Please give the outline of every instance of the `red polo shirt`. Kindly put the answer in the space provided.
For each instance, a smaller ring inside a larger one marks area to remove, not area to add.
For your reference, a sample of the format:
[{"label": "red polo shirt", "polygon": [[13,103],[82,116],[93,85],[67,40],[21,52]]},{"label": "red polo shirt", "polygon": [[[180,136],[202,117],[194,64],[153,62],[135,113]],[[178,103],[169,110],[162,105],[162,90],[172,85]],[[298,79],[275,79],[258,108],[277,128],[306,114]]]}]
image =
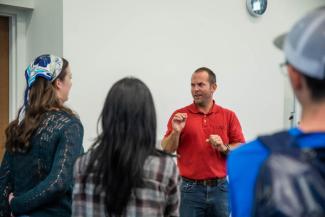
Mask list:
[{"label": "red polo shirt", "polygon": [[195,103],[175,111],[169,120],[168,125],[168,129],[165,135],[166,138],[172,131],[172,117],[177,113],[187,113],[187,118],[185,126],[181,133],[177,153],[179,156],[177,160],[181,176],[199,180],[217,178],[221,178],[226,176],[226,157],[211,146],[211,144],[206,142],[206,140],[210,135],[215,134],[219,135],[225,144],[238,143],[244,143],[245,141],[240,124],[234,112],[217,105],[214,102],[213,106],[208,114],[204,114],[198,110]]}]

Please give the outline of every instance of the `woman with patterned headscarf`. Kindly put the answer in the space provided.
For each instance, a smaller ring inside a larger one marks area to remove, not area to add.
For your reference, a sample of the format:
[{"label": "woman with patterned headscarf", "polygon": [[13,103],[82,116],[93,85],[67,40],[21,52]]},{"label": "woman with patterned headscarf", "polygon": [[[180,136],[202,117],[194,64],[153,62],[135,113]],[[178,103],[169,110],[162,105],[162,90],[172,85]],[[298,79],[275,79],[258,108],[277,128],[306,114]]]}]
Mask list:
[{"label": "woman with patterned headscarf", "polygon": [[15,120],[11,122],[6,130],[6,140],[5,144],[6,152],[0,168],[0,217],[5,216],[24,216],[41,217],[54,216],[67,217],[71,215],[72,172],[75,159],[83,152],[82,144],[83,132],[83,127],[77,116],[68,108],[63,103],[68,100],[69,93],[71,86],[71,71],[68,61],[63,58],[57,57],[53,55],[41,55],[34,60],[26,69],[25,74],[27,86],[25,91],[24,102]]}]

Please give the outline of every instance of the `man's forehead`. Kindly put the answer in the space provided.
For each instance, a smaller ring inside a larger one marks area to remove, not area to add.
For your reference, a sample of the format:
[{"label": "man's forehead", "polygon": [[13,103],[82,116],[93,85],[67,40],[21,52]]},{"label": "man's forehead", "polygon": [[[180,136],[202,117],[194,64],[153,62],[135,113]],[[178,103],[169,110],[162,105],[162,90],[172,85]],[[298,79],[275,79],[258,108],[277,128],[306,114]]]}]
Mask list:
[{"label": "man's forehead", "polygon": [[194,80],[207,81],[209,80],[209,76],[207,72],[203,71],[198,72],[194,73],[193,73],[191,78],[192,82]]}]

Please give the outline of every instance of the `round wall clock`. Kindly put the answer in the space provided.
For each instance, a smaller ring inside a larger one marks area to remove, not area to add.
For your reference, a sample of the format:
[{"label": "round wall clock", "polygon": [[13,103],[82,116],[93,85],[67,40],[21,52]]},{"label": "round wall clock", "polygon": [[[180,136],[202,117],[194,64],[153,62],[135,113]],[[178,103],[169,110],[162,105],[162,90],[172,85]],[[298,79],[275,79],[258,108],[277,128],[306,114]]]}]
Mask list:
[{"label": "round wall clock", "polygon": [[246,0],[246,5],[249,12],[252,16],[260,16],[264,14],[267,8],[267,0]]}]

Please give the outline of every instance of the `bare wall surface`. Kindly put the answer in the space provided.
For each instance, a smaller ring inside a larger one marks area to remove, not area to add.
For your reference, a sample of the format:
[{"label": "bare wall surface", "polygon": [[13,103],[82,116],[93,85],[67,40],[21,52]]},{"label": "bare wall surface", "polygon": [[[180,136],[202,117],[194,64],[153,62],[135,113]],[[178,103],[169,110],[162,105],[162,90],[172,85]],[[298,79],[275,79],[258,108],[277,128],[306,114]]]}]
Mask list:
[{"label": "bare wall surface", "polygon": [[11,119],[15,118],[18,110],[21,106],[23,102],[23,94],[25,89],[26,83],[24,79],[24,71],[32,59],[41,54],[50,53],[61,56],[63,52],[63,17],[62,0],[0,0],[0,15],[10,17],[10,23],[10,82],[14,89],[11,93],[11,101],[13,101],[11,111]]},{"label": "bare wall surface", "polygon": [[28,19],[27,35],[27,39],[28,61],[30,61],[37,56],[41,54],[51,53],[56,55],[61,56],[63,52],[63,17],[62,0],[34,0],[34,10],[27,19]]},{"label": "bare wall surface", "polygon": [[216,103],[235,111],[241,122],[245,136],[249,140],[258,134],[273,131],[283,127],[285,80],[281,74],[278,65],[284,61],[282,53],[272,46],[272,41],[275,36],[287,30],[297,19],[308,11],[324,3],[324,0],[289,0],[285,1],[275,0],[269,1],[268,9],[265,15],[259,18],[253,18],[247,13],[245,1],[222,1],[208,0],[196,1],[192,0],[166,1],[147,0],[129,1],[96,0],[90,1],[80,0],[63,1],[63,55],[70,60],[73,74],[73,87],[70,98],[69,105],[79,113],[85,128],[84,147],[89,147],[92,138],[96,137],[96,123],[108,90],[114,82],[125,76],[134,76],[140,78],[150,87],[155,101],[158,118],[158,140],[163,137],[169,117],[173,111],[191,103],[190,86],[191,73],[198,67],[207,66],[217,74],[218,89],[215,95]]}]

